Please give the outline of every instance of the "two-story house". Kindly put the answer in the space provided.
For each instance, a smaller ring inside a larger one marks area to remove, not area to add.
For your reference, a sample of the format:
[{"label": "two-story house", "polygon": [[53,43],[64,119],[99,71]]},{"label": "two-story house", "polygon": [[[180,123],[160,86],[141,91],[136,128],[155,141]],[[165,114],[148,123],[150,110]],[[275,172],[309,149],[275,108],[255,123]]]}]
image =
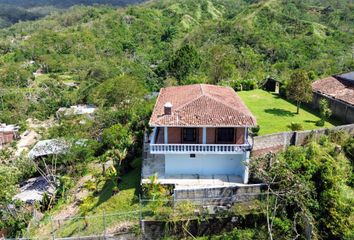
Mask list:
[{"label": "two-story house", "polygon": [[185,175],[205,178],[209,176],[237,177],[239,183],[248,183],[248,162],[252,146],[249,140],[249,128],[256,126],[255,118],[232,88],[203,84],[194,84],[196,85],[181,86],[162,88],[158,96],[149,124],[152,130],[149,141],[149,152],[150,158],[145,161],[152,161],[159,158],[164,168],[159,170],[159,175],[166,179]]}]

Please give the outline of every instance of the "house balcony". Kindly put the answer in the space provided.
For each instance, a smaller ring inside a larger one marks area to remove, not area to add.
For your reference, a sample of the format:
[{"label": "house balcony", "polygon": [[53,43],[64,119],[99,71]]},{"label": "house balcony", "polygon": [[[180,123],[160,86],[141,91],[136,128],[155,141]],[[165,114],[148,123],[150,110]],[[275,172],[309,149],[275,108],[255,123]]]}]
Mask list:
[{"label": "house balcony", "polygon": [[248,144],[191,144],[150,144],[150,154],[166,154],[170,153],[183,154],[200,153],[205,154],[233,154],[241,152],[249,151],[251,149],[251,145],[247,143]]},{"label": "house balcony", "polygon": [[150,154],[234,154],[246,152],[251,150],[252,146],[247,128],[242,128],[224,129],[220,130],[217,128],[173,128],[161,127],[159,128],[154,128],[149,138],[149,148]]}]

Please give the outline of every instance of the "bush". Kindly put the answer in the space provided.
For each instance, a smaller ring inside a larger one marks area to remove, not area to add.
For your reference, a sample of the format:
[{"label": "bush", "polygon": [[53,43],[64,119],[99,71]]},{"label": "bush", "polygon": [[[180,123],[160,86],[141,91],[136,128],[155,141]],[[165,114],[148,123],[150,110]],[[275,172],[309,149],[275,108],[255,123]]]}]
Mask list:
[{"label": "bush", "polygon": [[325,99],[321,99],[319,103],[319,107],[321,120],[316,123],[317,126],[324,126],[325,121],[329,119],[332,114],[332,112],[329,106],[329,104],[327,100]]},{"label": "bush", "polygon": [[350,138],[344,146],[344,150],[348,158],[351,160],[352,164],[354,164],[354,137],[353,137],[351,138]]},{"label": "bush", "polygon": [[237,91],[242,91],[253,90],[258,88],[258,85],[256,80],[251,80],[252,79],[248,80],[238,80],[233,83],[232,84],[233,88]]},{"label": "bush", "polygon": [[329,131],[328,135],[331,142],[335,143],[339,145],[344,146],[347,142],[349,138],[349,136],[346,132],[342,131]]},{"label": "bush", "polygon": [[120,124],[116,124],[104,130],[103,129],[102,140],[106,147],[111,148],[116,148],[120,150],[122,150],[130,147],[130,146],[133,142],[133,138],[129,131],[128,127],[124,126]]},{"label": "bush", "polygon": [[299,131],[303,130],[303,125],[300,123],[292,122],[288,127],[293,131]]},{"label": "bush", "polygon": [[260,130],[260,126],[258,125],[255,127],[251,128],[251,132],[254,136],[258,136]]},{"label": "bush", "polygon": [[321,127],[325,125],[325,122],[322,118],[320,121],[319,119],[316,123],[316,127],[317,126]]}]

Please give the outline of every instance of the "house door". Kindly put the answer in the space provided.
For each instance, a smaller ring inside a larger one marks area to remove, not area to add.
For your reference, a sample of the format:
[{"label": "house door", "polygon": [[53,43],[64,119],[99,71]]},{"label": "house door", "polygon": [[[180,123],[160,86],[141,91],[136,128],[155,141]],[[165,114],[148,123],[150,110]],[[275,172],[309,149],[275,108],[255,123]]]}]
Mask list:
[{"label": "house door", "polygon": [[196,135],[197,133],[196,128],[183,128],[182,136],[182,140],[184,144],[195,144],[196,142],[197,137]]}]

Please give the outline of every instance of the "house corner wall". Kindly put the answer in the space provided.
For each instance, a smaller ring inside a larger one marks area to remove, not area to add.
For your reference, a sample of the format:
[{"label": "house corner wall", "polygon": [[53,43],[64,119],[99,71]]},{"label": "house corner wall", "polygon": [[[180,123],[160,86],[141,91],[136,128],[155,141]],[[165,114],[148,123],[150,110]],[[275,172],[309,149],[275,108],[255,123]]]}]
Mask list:
[{"label": "house corner wall", "polygon": [[249,180],[249,171],[250,155],[250,151],[247,151],[245,155],[246,155],[245,157],[244,164],[243,177],[242,175],[243,183],[246,184],[247,184]]}]

